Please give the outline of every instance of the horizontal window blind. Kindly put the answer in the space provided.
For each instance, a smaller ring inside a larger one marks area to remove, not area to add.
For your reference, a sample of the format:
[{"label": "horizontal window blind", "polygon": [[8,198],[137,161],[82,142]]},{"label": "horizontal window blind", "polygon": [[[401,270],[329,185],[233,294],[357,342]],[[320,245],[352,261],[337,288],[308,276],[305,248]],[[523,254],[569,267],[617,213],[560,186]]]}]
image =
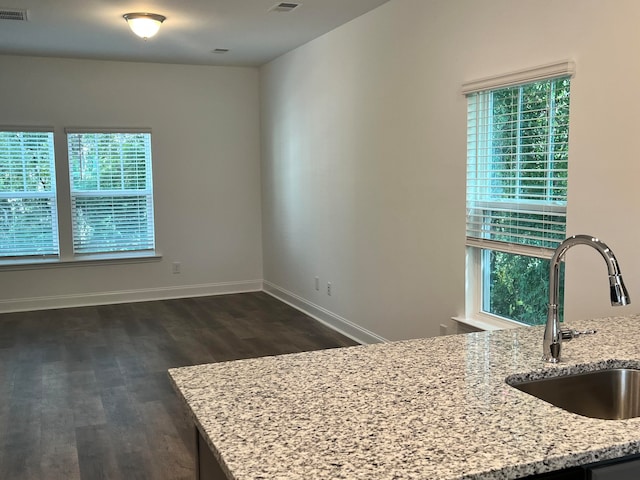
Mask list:
[{"label": "horizontal window blind", "polygon": [[495,246],[496,242],[528,248],[555,249],[565,236],[566,225],[567,171],[569,123],[569,76],[487,91],[467,94],[468,104],[467,236],[469,245],[481,246],[483,242]]},{"label": "horizontal window blind", "polygon": [[75,254],[107,253],[114,252],[155,250],[151,149],[151,135],[147,132],[71,132],[67,132],[71,189],[73,231],[73,248]]},{"label": "horizontal window blind", "polygon": [[0,130],[0,258],[16,257],[55,256],[59,254],[57,209],[56,202],[55,165],[53,131],[40,131]]}]

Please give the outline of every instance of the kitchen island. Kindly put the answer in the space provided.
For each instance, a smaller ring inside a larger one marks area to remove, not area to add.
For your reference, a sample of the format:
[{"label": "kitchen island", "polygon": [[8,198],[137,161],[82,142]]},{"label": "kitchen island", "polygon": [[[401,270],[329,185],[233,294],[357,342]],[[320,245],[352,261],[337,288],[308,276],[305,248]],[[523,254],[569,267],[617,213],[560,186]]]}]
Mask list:
[{"label": "kitchen island", "polygon": [[420,479],[424,480],[513,479],[640,453],[640,418],[625,420],[606,420],[583,417],[557,408],[506,384],[506,377],[523,380],[616,367],[640,368],[640,315],[573,322],[571,328],[599,330],[594,334],[564,344],[562,364],[546,364],[541,361],[543,327],[537,327],[449,336],[335,349],[180,368],[169,371],[172,384],[184,402],[199,434],[227,478],[238,480],[260,479],[351,480]]}]

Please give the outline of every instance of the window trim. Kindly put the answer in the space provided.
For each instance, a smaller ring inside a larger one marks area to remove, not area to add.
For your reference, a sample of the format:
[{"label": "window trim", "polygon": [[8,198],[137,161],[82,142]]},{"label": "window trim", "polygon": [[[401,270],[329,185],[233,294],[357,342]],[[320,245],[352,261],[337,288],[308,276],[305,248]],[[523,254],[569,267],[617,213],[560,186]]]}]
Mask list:
[{"label": "window trim", "polygon": [[157,250],[154,252],[134,252],[130,255],[108,256],[110,255],[91,255],[87,254],[69,259],[56,258],[50,257],[23,259],[17,260],[15,259],[0,261],[0,271],[11,271],[34,270],[45,268],[74,267],[78,267],[102,265],[137,264],[160,261],[164,258]]},{"label": "window trim", "polygon": [[566,76],[574,78],[576,71],[575,61],[570,60],[565,60],[502,74],[465,82],[462,86],[462,93],[465,97],[471,94],[483,91],[509,87],[521,84],[534,82]]},{"label": "window trim", "polygon": [[[485,330],[513,328],[517,328],[529,325],[519,321],[486,312],[482,310],[483,300],[482,277],[483,273],[481,268],[482,262],[483,247],[479,247],[467,245],[466,248],[465,271],[465,312],[464,317],[453,317],[454,320]],[[525,253],[510,250],[506,252],[524,255],[535,256],[530,253]]]}]

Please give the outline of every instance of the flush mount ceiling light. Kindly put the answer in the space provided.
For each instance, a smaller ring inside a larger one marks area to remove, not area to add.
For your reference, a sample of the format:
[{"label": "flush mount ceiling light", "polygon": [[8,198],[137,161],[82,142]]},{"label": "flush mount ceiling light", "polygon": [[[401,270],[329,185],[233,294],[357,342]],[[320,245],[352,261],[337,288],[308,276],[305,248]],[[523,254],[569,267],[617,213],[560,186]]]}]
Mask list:
[{"label": "flush mount ceiling light", "polygon": [[153,37],[158,31],[162,23],[166,18],[165,16],[151,13],[128,13],[123,15],[123,17],[127,22],[132,31],[138,36],[144,39]]}]

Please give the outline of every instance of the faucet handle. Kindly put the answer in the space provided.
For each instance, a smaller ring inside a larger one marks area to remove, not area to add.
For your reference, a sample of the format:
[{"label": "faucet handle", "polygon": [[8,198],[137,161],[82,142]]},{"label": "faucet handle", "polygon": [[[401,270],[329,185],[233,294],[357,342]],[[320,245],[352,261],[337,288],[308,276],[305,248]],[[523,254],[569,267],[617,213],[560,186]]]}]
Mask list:
[{"label": "faucet handle", "polygon": [[575,329],[572,329],[568,327],[562,327],[560,331],[563,341],[569,341],[572,339],[577,338],[584,335],[592,335],[598,332],[595,330],[587,330],[579,331]]}]

